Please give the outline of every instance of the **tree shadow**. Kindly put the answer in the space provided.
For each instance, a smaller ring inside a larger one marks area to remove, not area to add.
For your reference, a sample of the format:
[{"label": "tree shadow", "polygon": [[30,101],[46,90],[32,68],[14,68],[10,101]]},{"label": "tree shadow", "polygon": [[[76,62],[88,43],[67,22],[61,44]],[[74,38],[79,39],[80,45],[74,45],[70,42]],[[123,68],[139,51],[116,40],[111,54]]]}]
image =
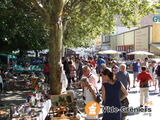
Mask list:
[{"label": "tree shadow", "polygon": [[32,91],[7,91],[3,93],[2,92],[1,97],[7,97],[16,96],[14,95],[23,96],[21,97],[25,96],[24,97],[29,93]]},{"label": "tree shadow", "polygon": [[0,98],[1,96],[1,103],[0,108],[2,106],[17,105],[23,104],[26,100],[28,92],[29,93],[31,92],[29,91],[7,91],[7,93],[5,93],[1,94]]},{"label": "tree shadow", "polygon": [[151,96],[159,94],[160,93],[155,90],[149,90],[149,95]]},{"label": "tree shadow", "polygon": [[140,113],[139,108],[141,107],[133,107],[131,106],[128,108],[133,109],[134,109],[133,113],[132,111],[129,111],[127,116],[139,115],[138,114]]},{"label": "tree shadow", "polygon": [[155,92],[155,90],[149,90],[149,92]]},{"label": "tree shadow", "polygon": [[0,107],[6,106],[7,107],[11,106],[20,105],[24,103],[26,101],[24,100],[6,100],[1,102],[4,104],[0,105]]},{"label": "tree shadow", "polygon": [[158,97],[160,97],[160,94],[158,94]]},{"label": "tree shadow", "polygon": [[158,95],[160,93],[153,92],[155,93],[149,93],[150,96]]},{"label": "tree shadow", "polygon": [[140,92],[136,90],[135,90],[133,91],[128,91],[129,94],[135,94]]}]

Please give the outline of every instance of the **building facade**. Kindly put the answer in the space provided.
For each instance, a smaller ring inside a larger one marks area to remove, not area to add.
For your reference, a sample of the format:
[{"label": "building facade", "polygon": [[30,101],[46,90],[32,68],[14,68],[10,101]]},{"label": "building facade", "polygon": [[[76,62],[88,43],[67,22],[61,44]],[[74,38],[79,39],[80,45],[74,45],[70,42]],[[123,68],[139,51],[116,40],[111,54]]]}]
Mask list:
[{"label": "building facade", "polygon": [[114,35],[110,36],[110,49],[116,50],[120,51],[124,53],[127,53],[135,51],[145,51],[152,52],[159,56],[160,54],[160,23],[155,23],[155,24],[147,26],[142,27],[137,29],[126,32],[116,35]]},{"label": "building facade", "polygon": [[106,36],[103,34],[101,34],[101,50],[106,50],[111,48],[111,42],[110,44],[111,40],[111,36],[110,35]]},{"label": "building facade", "polygon": [[[156,56],[160,56],[160,9],[156,9],[157,13],[156,15],[152,14],[146,16],[142,18],[140,23],[139,24],[143,27],[136,27],[129,29],[122,26],[118,18],[117,20],[116,26],[117,24],[117,30],[115,34],[106,36],[102,34],[101,41],[102,41],[101,50],[111,49],[113,50],[117,50],[123,52],[124,54],[125,55],[130,52],[137,51],[146,51],[154,53]],[[119,17],[115,17],[117,18]]]}]

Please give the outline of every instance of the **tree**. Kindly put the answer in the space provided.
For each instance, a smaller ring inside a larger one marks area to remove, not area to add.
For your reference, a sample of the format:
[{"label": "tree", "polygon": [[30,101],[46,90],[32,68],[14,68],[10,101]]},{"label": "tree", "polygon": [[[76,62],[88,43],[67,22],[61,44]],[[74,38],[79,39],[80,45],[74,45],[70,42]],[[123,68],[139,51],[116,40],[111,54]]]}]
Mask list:
[{"label": "tree", "polygon": [[29,12],[30,10],[31,9],[18,7],[18,4],[16,4],[10,0],[0,1],[0,9],[2,14],[0,14],[0,29],[1,33],[0,40],[1,40],[3,44],[1,44],[3,48],[2,50],[6,52],[6,51],[10,52],[14,50],[20,50],[20,53],[27,53],[28,50],[41,50],[45,48],[47,48],[48,34],[48,33],[47,29],[44,29],[45,25],[42,21],[41,17],[40,17],[37,15]]},{"label": "tree", "polygon": [[[62,55],[60,55],[62,47],[62,39],[65,44],[78,43],[78,45],[85,44],[84,40],[88,40],[95,37],[102,32],[108,33],[114,31],[115,22],[115,18],[114,20],[115,15],[119,15],[121,21],[125,26],[136,25],[139,19],[144,16],[154,11],[155,6],[153,5],[151,6],[148,1],[136,0],[129,0],[131,1],[123,0],[15,0],[20,4],[24,6],[28,6],[32,9],[36,8],[38,14],[43,18],[46,25],[49,31],[49,58],[51,78],[50,85],[52,94],[60,94],[61,90],[60,73],[61,75],[61,67],[59,63]],[[64,34],[64,39],[62,38]]]},{"label": "tree", "polygon": [[154,11],[155,6],[158,6],[158,4],[154,6],[151,6],[149,2],[145,1],[135,0],[133,0],[129,2],[125,0],[107,0],[109,1],[103,0],[93,0],[91,1],[83,0],[83,2],[77,1],[73,1],[73,0],[68,2],[64,9],[64,15],[62,16],[64,20],[64,22],[67,22],[67,25],[64,26],[67,28],[64,32],[64,44],[68,44],[68,42],[70,46],[81,45],[86,45],[87,41],[91,41],[91,37],[93,39],[102,32],[106,34],[114,33],[116,20],[115,18],[119,18],[122,24],[126,26],[126,27],[137,26],[141,18],[142,17]]}]

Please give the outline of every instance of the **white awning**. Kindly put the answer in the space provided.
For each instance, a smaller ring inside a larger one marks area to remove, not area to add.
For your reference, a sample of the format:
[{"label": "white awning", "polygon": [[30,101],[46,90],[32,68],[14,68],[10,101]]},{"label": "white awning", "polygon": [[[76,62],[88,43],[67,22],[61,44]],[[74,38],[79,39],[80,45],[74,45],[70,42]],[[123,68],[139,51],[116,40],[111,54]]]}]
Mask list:
[{"label": "white awning", "polygon": [[151,44],[152,46],[158,48],[160,51],[160,43],[156,43],[158,44]]}]

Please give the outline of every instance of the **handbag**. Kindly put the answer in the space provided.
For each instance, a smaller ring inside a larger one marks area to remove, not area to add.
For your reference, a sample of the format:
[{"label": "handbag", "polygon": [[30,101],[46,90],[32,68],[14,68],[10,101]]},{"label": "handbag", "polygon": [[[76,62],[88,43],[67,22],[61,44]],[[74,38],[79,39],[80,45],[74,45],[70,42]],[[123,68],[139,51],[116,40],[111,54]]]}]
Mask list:
[{"label": "handbag", "polygon": [[95,87],[96,91],[96,95],[95,93],[96,97],[96,100],[94,100],[98,103],[99,103],[103,100],[102,99],[101,95],[98,89],[96,88]]},{"label": "handbag", "polygon": [[127,97],[121,101],[122,106],[128,107],[129,105],[129,101]]}]

